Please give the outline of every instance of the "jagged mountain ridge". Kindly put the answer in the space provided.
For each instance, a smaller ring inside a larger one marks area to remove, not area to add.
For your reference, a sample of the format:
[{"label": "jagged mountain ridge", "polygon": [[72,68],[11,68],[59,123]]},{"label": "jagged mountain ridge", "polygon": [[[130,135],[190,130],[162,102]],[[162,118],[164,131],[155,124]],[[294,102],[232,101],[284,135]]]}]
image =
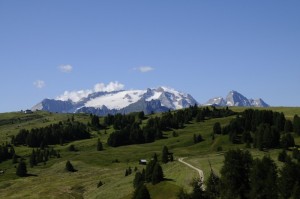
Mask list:
[{"label": "jagged mountain ridge", "polygon": [[191,95],[183,93],[167,87],[160,87],[156,89],[138,90],[124,90],[108,92],[97,92],[89,94],[87,97],[84,97],[79,100],[75,102],[70,99],[66,100],[56,99],[45,99],[33,107],[32,106],[32,110],[43,110],[51,112],[68,113],[76,113],[78,112],[91,113],[99,115],[103,115],[120,113],[124,113],[124,114],[132,112],[143,111],[147,114],[154,112],[164,112],[170,110],[174,110],[188,107],[191,105],[197,104],[197,102]]},{"label": "jagged mountain ridge", "polygon": [[260,98],[258,99],[249,99],[244,96],[238,92],[233,90],[231,91],[230,91],[225,100],[223,97],[219,97],[213,98],[208,100],[204,105],[227,106],[233,106],[252,107],[269,107],[269,105]]}]

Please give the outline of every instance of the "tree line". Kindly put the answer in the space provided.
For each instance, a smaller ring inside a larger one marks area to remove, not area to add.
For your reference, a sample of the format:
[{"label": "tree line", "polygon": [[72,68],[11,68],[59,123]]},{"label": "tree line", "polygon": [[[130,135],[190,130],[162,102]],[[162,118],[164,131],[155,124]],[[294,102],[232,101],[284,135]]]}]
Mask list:
[{"label": "tree line", "polygon": [[90,134],[85,124],[75,121],[67,121],[63,122],[59,122],[58,124],[52,124],[46,127],[36,128],[30,129],[32,130],[21,129],[18,134],[14,137],[12,137],[12,144],[17,145],[26,145],[30,147],[38,147],[43,148],[44,146],[58,144],[63,144],[71,141],[90,138]]},{"label": "tree line", "polygon": [[199,122],[212,118],[226,117],[235,114],[235,113],[227,108],[222,108],[218,109],[214,107],[210,108],[206,107],[200,108],[196,105],[188,108],[172,112],[171,111],[164,113],[163,112],[161,117],[153,117],[148,119],[146,124],[141,129],[141,120],[145,118],[143,112],[138,113],[138,117],[131,115],[124,115],[120,114],[114,115],[109,115],[104,118],[104,125],[113,125],[115,130],[109,137],[107,143],[111,146],[115,147],[125,145],[136,144],[149,143],[159,139],[163,139],[163,131],[174,129],[184,128],[184,125],[189,123],[194,119]]},{"label": "tree line", "polygon": [[270,110],[258,110],[248,109],[239,115],[234,119],[230,121],[230,123],[221,129],[220,124],[216,123],[213,128],[213,134],[228,134],[229,138],[232,143],[244,143],[248,144],[253,143],[254,147],[261,149],[277,148],[280,147],[286,148],[294,146],[294,140],[291,134],[293,131],[299,135],[300,135],[300,119],[296,114],[293,121],[286,119],[284,113],[274,112]]},{"label": "tree line", "polygon": [[285,199],[292,198],[299,198],[300,190],[300,162],[297,163],[290,158],[287,162],[285,162],[282,168],[278,169],[275,162],[269,156],[265,156],[261,159],[253,159],[253,158],[249,151],[237,149],[238,150],[231,150],[225,153],[225,157],[224,164],[221,169],[219,177],[211,168],[211,172],[207,180],[205,191],[202,187],[201,182],[193,183],[193,191],[189,194],[182,189],[178,194],[178,199],[196,199],[200,198],[207,199],[218,199],[216,198],[229,199],[237,198],[244,199],[250,199],[254,198],[259,199],[276,199],[281,198]]},{"label": "tree line", "polygon": [[0,163],[6,160],[11,159],[12,159],[15,154],[15,150],[14,150],[13,146],[12,146],[8,144],[4,144],[0,145]]}]

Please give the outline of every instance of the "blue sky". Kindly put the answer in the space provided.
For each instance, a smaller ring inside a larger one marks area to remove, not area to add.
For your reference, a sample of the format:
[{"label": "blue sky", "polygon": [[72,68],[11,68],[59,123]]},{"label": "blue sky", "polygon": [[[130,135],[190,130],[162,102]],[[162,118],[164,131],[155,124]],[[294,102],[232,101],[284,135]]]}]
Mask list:
[{"label": "blue sky", "polygon": [[[231,90],[236,90],[248,97],[256,98],[260,97],[273,106],[300,106],[300,1],[296,0],[285,1],[269,0],[246,1],[234,0],[223,1],[193,0],[187,1],[165,0],[138,0],[134,1],[112,0],[92,0],[86,1],[70,0],[32,1],[0,0],[0,87],[1,91],[0,112],[12,111],[29,108],[45,98],[54,98],[68,91],[91,89],[98,83],[106,84],[117,81],[125,86],[124,89],[142,89],[164,85],[189,93],[198,101],[202,103],[215,96],[225,96]],[[141,66],[152,70],[140,71]]]}]

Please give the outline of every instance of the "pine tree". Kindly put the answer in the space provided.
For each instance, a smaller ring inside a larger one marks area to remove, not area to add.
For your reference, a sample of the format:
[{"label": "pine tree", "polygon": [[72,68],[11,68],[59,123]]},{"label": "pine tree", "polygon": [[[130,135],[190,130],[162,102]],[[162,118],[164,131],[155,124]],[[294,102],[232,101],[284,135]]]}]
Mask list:
[{"label": "pine tree", "polygon": [[249,176],[252,164],[252,157],[249,151],[242,151],[238,149],[239,150],[230,150],[226,153],[225,154],[225,158],[223,167],[221,169],[221,179],[222,185],[220,190],[221,194],[221,198],[227,199],[236,198],[246,198],[247,195],[250,189],[250,187]]},{"label": "pine tree", "polygon": [[278,155],[278,161],[283,162],[287,162],[288,158],[289,159],[285,149],[283,149]]},{"label": "pine tree", "polygon": [[294,131],[293,130],[293,124],[291,120],[287,120],[285,121],[284,130],[286,133]]},{"label": "pine tree", "polygon": [[12,161],[13,165],[14,164],[18,163],[18,158],[16,154],[13,154]]},{"label": "pine tree", "polygon": [[145,172],[145,181],[147,182],[151,182],[152,180],[152,176],[154,167],[156,163],[156,161],[152,160],[147,164]]},{"label": "pine tree", "polygon": [[207,195],[209,195],[211,199],[214,199],[219,197],[220,195],[220,190],[221,182],[219,177],[212,171],[211,172],[209,178],[207,180],[206,185],[206,189]]},{"label": "pine tree", "polygon": [[168,161],[168,156],[169,154],[167,146],[165,146],[163,147],[162,156],[162,161],[163,163],[167,163]]},{"label": "pine tree", "polygon": [[70,161],[69,160],[66,162],[66,166],[65,167],[67,171],[74,172],[76,171]]},{"label": "pine tree", "polygon": [[263,199],[274,199],[278,198],[277,176],[277,167],[274,161],[269,157],[264,156],[260,161],[260,159],[256,159],[253,164],[253,167],[250,174],[251,189],[250,194],[250,198]]},{"label": "pine tree", "polygon": [[25,177],[27,174],[27,170],[26,163],[25,162],[21,160],[21,161],[18,165],[16,172],[16,176],[17,175],[21,177]]},{"label": "pine tree", "polygon": [[100,140],[99,138],[97,141],[97,151],[102,151],[103,150],[103,146],[101,141]]},{"label": "pine tree", "polygon": [[293,121],[293,128],[295,133],[299,135],[300,135],[300,117],[297,115],[295,115]]},{"label": "pine tree", "polygon": [[100,180],[97,185],[97,188],[101,187],[103,184],[102,180],[101,182]]},{"label": "pine tree", "polygon": [[298,182],[294,187],[292,197],[292,199],[300,199],[300,182]]},{"label": "pine tree", "polygon": [[162,181],[163,181],[163,172],[162,168],[158,162],[157,162],[154,167],[152,175],[152,183],[153,185],[158,183]]},{"label": "pine tree", "polygon": [[284,149],[288,149],[290,147],[296,146],[295,145],[294,137],[289,133],[287,133],[283,135],[281,139],[281,145]]},{"label": "pine tree", "polygon": [[221,134],[222,132],[221,128],[221,124],[218,122],[216,122],[213,127],[213,133],[216,134]]},{"label": "pine tree", "polygon": [[141,184],[135,191],[133,195],[133,198],[131,199],[150,199],[150,195],[148,190],[146,186],[143,184]]},{"label": "pine tree", "polygon": [[30,166],[31,168],[36,165],[37,165],[37,163],[36,154],[34,150],[32,150],[32,153],[30,157]]},{"label": "pine tree", "polygon": [[197,143],[197,137],[195,133],[193,136],[194,145],[195,144]]},{"label": "pine tree", "polygon": [[291,161],[287,161],[279,172],[280,174],[278,181],[278,185],[280,194],[282,198],[286,199],[290,198],[293,192],[294,187],[297,182],[300,178],[300,174],[299,167],[298,165]]},{"label": "pine tree", "polygon": [[194,179],[192,183],[193,190],[191,194],[191,199],[205,199],[207,198],[204,191],[202,187],[203,185],[201,180],[199,179]]},{"label": "pine tree", "polygon": [[136,172],[135,177],[133,183],[133,187],[136,188],[140,186],[144,181],[144,179],[142,175],[142,173],[138,172]]}]

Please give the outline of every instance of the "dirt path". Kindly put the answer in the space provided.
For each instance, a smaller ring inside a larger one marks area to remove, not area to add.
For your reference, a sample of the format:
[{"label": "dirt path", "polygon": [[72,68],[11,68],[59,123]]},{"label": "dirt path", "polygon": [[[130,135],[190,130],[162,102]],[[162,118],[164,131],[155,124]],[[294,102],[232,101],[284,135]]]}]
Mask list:
[{"label": "dirt path", "polygon": [[185,158],[179,158],[178,161],[182,163],[195,170],[199,173],[200,179],[203,184],[204,181],[204,174],[202,170],[197,168],[190,164],[184,161]]}]

